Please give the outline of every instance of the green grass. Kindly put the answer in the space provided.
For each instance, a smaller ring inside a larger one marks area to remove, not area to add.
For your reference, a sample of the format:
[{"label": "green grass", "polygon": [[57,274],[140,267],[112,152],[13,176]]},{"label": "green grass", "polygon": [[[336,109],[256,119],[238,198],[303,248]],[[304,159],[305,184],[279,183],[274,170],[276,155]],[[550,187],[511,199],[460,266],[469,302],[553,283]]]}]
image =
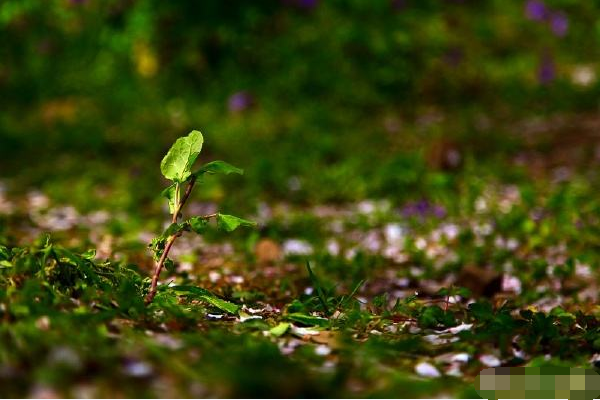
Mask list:
[{"label": "green grass", "polygon": [[[2,218],[3,233],[0,254],[0,361],[3,368],[0,378],[5,395],[20,397],[47,391],[63,396],[76,396],[87,390],[95,396],[164,396],[393,397],[473,396],[472,381],[488,362],[514,366],[548,364],[593,367],[592,357],[600,347],[600,322],[594,298],[597,294],[596,277],[598,232],[595,215],[600,204],[592,194],[597,181],[576,179],[558,184],[545,181],[543,189],[489,183],[478,186],[444,204],[448,215],[435,215],[433,205],[351,204],[327,208],[299,206],[272,209],[270,218],[261,221],[260,233],[239,232],[229,239],[211,227],[202,242],[189,239],[179,250],[174,272],[164,273],[157,297],[149,307],[144,305],[152,263],[137,235],[139,224],[124,225],[116,231],[114,220],[87,226],[83,223],[38,239],[25,226],[36,227],[30,208]],[[270,238],[286,255],[269,258],[254,251],[256,243]],[[487,278],[467,273],[473,269],[508,278],[504,285],[483,291]],[[113,238],[107,255],[84,250],[106,235]],[[425,362],[435,367],[441,377],[422,377],[415,368]],[[304,241],[300,249],[289,239]],[[4,199],[18,203],[17,196]],[[459,353],[462,361],[451,361]]]}]

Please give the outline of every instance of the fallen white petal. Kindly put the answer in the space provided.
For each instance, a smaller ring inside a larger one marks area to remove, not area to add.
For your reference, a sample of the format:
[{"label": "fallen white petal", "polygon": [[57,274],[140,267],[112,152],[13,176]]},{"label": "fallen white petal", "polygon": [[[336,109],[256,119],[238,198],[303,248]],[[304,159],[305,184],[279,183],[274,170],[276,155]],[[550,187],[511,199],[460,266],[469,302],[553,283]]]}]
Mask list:
[{"label": "fallen white petal", "polygon": [[415,366],[415,372],[419,375],[425,377],[427,377],[436,378],[441,376],[441,374],[436,367],[429,363],[425,362],[421,362]]}]

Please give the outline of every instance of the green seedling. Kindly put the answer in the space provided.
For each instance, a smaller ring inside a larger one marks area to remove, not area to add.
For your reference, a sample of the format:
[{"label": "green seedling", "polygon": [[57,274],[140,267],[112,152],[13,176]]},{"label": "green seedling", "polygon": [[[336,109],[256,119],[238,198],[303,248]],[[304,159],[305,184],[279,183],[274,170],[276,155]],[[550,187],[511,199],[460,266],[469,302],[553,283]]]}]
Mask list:
[{"label": "green seedling", "polygon": [[201,182],[206,174],[243,174],[243,170],[222,161],[213,161],[203,165],[196,171],[192,170],[194,164],[201,151],[203,143],[203,135],[198,131],[194,130],[187,136],[177,139],[160,164],[162,175],[173,183],[160,194],[167,198],[170,212],[172,216],[170,226],[159,236],[153,239],[150,245],[156,264],[149,291],[146,298],[146,304],[151,303],[156,295],[159,276],[164,267],[169,268],[173,266],[173,261],[167,257],[174,243],[184,232],[203,233],[211,219],[216,219],[217,227],[227,232],[231,232],[241,226],[254,226],[255,223],[235,216],[218,213],[200,216],[193,216],[179,223],[183,206],[189,198],[197,182]]}]

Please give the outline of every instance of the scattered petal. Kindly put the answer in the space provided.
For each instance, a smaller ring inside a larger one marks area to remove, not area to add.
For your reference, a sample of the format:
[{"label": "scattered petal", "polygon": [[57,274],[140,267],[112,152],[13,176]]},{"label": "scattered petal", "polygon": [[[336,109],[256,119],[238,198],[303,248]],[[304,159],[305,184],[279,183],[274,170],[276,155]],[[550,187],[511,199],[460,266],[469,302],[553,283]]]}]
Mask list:
[{"label": "scattered petal", "polygon": [[415,372],[419,375],[423,377],[433,378],[437,378],[441,376],[441,374],[437,368],[431,364],[427,362],[419,362],[415,367]]}]

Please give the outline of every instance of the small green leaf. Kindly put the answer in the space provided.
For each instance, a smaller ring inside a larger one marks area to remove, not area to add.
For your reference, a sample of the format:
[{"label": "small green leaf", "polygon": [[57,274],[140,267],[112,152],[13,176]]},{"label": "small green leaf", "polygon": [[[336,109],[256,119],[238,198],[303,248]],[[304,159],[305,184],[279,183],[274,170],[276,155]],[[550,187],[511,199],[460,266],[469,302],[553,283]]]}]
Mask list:
[{"label": "small green leaf", "polygon": [[318,326],[323,327],[329,325],[329,320],[325,318],[318,317],[301,313],[292,313],[287,315],[287,319],[304,325],[311,326]]},{"label": "small green leaf", "polygon": [[173,261],[169,258],[166,258],[164,262],[164,266],[168,273],[172,273],[171,274],[175,272],[175,265]]},{"label": "small green leaf", "polygon": [[208,219],[201,217],[199,217],[195,216],[197,217],[192,217],[186,221],[190,225],[190,229],[196,233],[200,234],[204,232],[206,227],[208,224]]},{"label": "small green leaf", "polygon": [[167,238],[171,236],[175,235],[184,230],[185,230],[186,226],[185,223],[180,223],[182,224],[177,223],[173,223],[164,231],[165,232],[161,235]]},{"label": "small green leaf", "polygon": [[192,286],[180,286],[174,286],[170,288],[177,292],[182,292],[186,294],[190,295],[198,299],[206,302],[218,308],[223,311],[233,314],[237,313],[240,307],[234,304],[219,298],[215,295],[209,291],[198,287]]},{"label": "small green leaf", "polygon": [[0,258],[9,259],[10,257],[10,252],[7,247],[0,245]]},{"label": "small green leaf", "polygon": [[[485,301],[474,303],[469,304],[468,308],[473,318],[479,322],[482,321],[491,321],[494,317],[494,312],[492,306],[489,302]],[[522,312],[528,312],[532,315],[531,311],[527,310],[523,310]],[[523,318],[527,318],[527,317],[522,314]]]},{"label": "small green leaf", "polygon": [[287,332],[291,325],[290,323],[285,322],[281,322],[276,326],[270,329],[269,331],[272,336],[279,337],[283,335]]},{"label": "small green leaf", "polygon": [[465,299],[471,297],[472,293],[471,290],[465,287],[458,287],[455,293]]},{"label": "small green leaf", "polygon": [[150,249],[152,250],[155,261],[159,261],[158,260],[161,256],[164,250],[166,243],[166,239],[165,237],[161,235],[161,236],[153,238],[149,246]]},{"label": "small green leaf", "polygon": [[186,181],[191,176],[191,169],[199,154],[202,148],[203,140],[202,134],[198,131],[194,130],[187,136],[178,139],[171,148],[161,162],[161,171],[166,178],[175,182],[181,183]]},{"label": "small green leaf", "polygon": [[169,208],[169,212],[172,214],[174,213],[177,207],[176,201],[177,203],[176,195],[177,185],[178,184],[174,183],[173,184],[166,188],[161,192],[161,196],[162,196],[168,199]]},{"label": "small green leaf", "polygon": [[251,221],[240,218],[235,216],[223,214],[218,213],[217,216],[217,224],[219,228],[224,230],[228,232],[231,232],[241,226],[254,226],[257,224]]},{"label": "small green leaf", "polygon": [[223,161],[213,161],[203,165],[198,171],[193,174],[198,176],[204,174],[214,174],[219,173],[227,175],[233,173],[243,175],[244,171],[243,170]]},{"label": "small green leaf", "polygon": [[455,325],[455,319],[451,313],[443,310],[437,306],[431,306],[425,308],[422,313],[419,317],[418,321],[420,326],[424,328],[436,328],[440,326],[446,327]]},{"label": "small green leaf", "polygon": [[81,254],[83,258],[89,260],[93,260],[96,256],[96,250],[94,249],[90,249],[85,252]]}]

